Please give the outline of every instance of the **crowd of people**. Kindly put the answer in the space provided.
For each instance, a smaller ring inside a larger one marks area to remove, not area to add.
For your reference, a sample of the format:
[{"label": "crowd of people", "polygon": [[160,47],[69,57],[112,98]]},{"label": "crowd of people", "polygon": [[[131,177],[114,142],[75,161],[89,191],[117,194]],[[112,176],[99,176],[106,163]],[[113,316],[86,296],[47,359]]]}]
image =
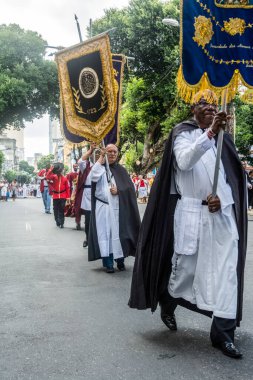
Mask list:
[{"label": "crowd of people", "polygon": [[35,183],[34,185],[33,183],[27,184],[23,184],[23,185],[17,182],[17,180],[13,180],[13,181],[9,183],[10,182],[4,181],[0,182],[0,199],[3,201],[7,201],[10,199],[14,201],[15,201],[16,198],[20,198],[37,197],[37,198],[41,197],[41,193],[39,187],[39,185]]},{"label": "crowd of people", "polygon": [[138,199],[140,203],[147,203],[148,197],[150,193],[151,188],[155,178],[155,174],[143,175],[138,175],[134,172],[131,176],[131,179],[133,183],[135,188],[136,196]]}]

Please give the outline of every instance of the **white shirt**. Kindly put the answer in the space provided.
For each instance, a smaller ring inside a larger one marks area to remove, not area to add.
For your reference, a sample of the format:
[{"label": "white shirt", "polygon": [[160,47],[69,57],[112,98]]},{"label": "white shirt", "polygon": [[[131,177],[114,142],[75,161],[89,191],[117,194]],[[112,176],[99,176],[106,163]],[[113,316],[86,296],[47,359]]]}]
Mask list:
[{"label": "white shirt", "polygon": [[[81,208],[84,210],[91,211],[91,188],[84,188],[83,195],[82,194]],[[79,168],[81,173],[83,173],[86,168],[87,164],[88,161],[85,161],[81,160],[78,162]],[[90,172],[87,177],[84,185],[91,186],[91,172]]]}]

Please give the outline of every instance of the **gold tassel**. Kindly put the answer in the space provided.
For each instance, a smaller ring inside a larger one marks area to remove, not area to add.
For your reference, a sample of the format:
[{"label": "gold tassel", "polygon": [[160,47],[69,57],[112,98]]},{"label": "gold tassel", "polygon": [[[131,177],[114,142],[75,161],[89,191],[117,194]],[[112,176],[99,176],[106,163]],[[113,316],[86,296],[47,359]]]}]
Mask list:
[{"label": "gold tassel", "polygon": [[[188,83],[186,81],[183,74],[182,65],[181,65],[178,72],[177,79],[177,85],[178,95],[187,103],[193,104],[193,100],[195,96],[199,91],[203,91],[207,89],[213,91],[216,95],[220,104],[222,93],[224,89],[228,89],[228,94],[227,98],[228,104],[235,98],[238,88],[241,83],[245,84],[238,69],[235,70],[232,78],[230,82],[226,86],[222,87],[216,87],[212,85],[208,77],[208,74],[205,72],[199,82],[195,85],[191,85]],[[211,98],[210,101],[214,101]]]}]

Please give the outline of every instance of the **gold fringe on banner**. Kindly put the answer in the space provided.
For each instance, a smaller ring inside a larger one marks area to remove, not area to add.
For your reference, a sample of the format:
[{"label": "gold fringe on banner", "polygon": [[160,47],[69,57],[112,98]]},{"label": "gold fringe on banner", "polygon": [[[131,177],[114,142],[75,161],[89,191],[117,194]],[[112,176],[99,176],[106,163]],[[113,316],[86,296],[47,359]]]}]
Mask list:
[{"label": "gold fringe on banner", "polygon": [[194,85],[190,85],[185,79],[183,73],[182,66],[180,66],[177,77],[177,88],[179,96],[187,103],[193,104],[193,99],[196,93],[203,90],[208,89],[213,90],[221,103],[221,98],[223,90],[228,89],[227,100],[229,104],[235,97],[237,93],[239,85],[244,84],[244,81],[241,76],[240,72],[236,69],[230,82],[226,86],[222,87],[216,87],[212,85],[210,81],[207,73],[205,72],[198,83]]}]

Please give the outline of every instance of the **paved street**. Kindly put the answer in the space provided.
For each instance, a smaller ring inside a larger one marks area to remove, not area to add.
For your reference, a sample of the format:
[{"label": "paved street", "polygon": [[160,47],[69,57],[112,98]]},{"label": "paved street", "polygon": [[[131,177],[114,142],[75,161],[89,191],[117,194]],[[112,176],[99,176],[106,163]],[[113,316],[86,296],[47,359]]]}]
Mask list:
[{"label": "paved street", "polygon": [[[236,340],[244,353],[244,360],[236,361],[226,357],[210,346],[209,331],[211,320],[181,308],[177,309],[178,332],[171,332],[162,324],[158,311],[152,315],[149,311],[142,312],[129,309],[127,305],[129,293],[133,259],[127,259],[127,271],[109,275],[102,270],[100,262],[87,263],[87,250],[82,248],[84,232],[74,230],[74,222],[71,218],[66,221],[66,227],[62,230],[56,227],[52,215],[42,214],[42,199],[21,199],[14,202],[0,203],[0,347],[1,351],[0,364],[0,380],[47,380],[51,379],[58,380],[134,380],[176,380],[213,379],[218,380],[233,379],[248,380],[252,378],[253,368],[253,304],[252,300],[253,288],[253,215],[249,224],[249,249],[247,263],[245,287],[244,316],[241,328],[237,330]],[[140,206],[143,213],[144,206]]]}]

